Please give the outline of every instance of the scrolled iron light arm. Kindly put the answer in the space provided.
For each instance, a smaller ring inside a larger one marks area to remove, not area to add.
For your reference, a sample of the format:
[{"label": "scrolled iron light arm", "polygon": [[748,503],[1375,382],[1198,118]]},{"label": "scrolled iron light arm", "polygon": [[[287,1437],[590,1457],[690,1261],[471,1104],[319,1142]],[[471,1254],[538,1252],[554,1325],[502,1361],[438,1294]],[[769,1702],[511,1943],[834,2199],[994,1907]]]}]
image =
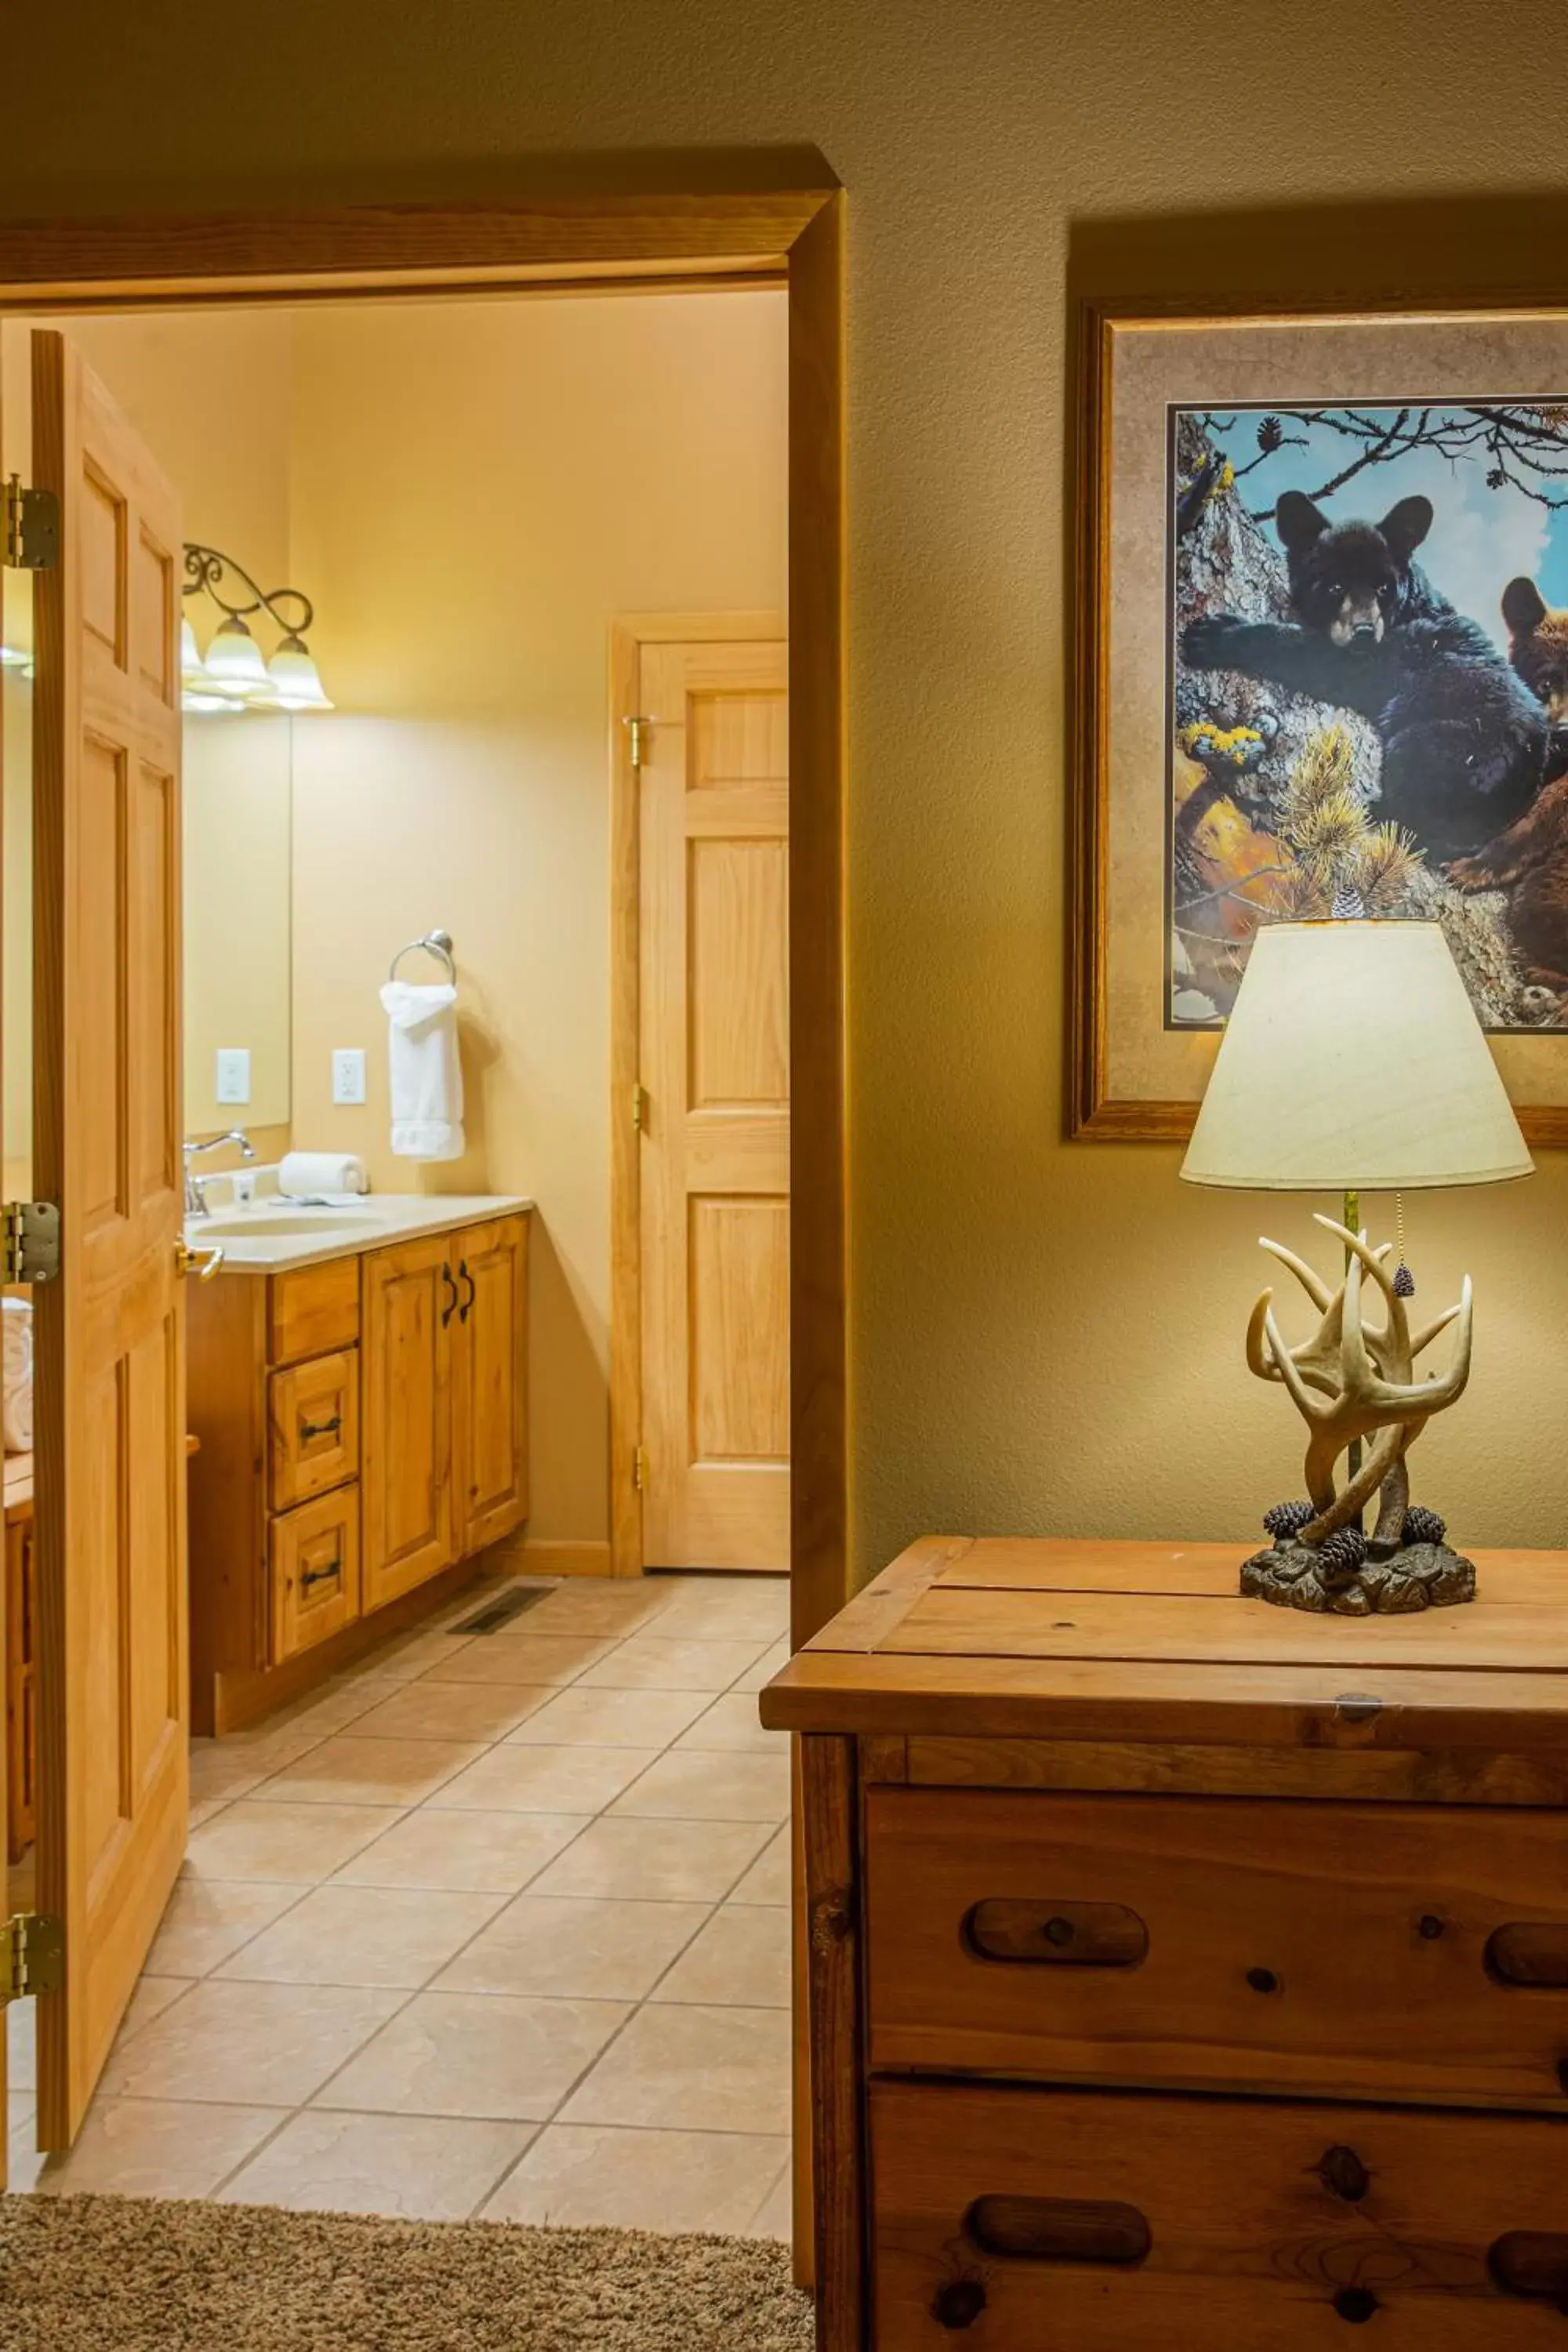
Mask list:
[{"label": "scrolled iron light arm", "polygon": [[[201,542],[186,542],[184,549],[184,567],[187,577],[184,592],[186,597],[205,591],[227,616],[243,620],[263,610],[286,636],[303,637],[313,626],[314,612],[312,601],[300,591],[287,586],[266,592],[236,559]],[[231,573],[249,591],[248,601],[233,601],[223,586]],[[300,616],[291,620],[280,607],[286,604],[300,607]]]}]

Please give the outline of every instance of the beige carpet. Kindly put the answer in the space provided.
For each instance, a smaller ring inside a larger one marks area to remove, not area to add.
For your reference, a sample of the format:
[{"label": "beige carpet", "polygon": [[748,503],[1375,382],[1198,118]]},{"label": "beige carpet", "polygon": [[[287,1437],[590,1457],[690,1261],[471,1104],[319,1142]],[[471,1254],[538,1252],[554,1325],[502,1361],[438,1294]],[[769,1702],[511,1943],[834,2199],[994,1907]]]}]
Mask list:
[{"label": "beige carpet", "polygon": [[87,2197],[0,2198],[0,2347],[26,2352],[812,2352],[810,2305],[793,2287],[789,2252],[776,2242],[528,2228],[510,2224],[396,2222],[252,2208]]}]

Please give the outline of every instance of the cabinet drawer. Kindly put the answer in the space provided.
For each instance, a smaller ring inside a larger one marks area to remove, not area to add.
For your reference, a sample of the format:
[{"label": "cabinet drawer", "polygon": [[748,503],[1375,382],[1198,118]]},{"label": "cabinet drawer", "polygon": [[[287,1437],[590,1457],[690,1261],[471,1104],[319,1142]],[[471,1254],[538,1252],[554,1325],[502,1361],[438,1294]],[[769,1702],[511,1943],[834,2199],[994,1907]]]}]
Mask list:
[{"label": "cabinet drawer", "polygon": [[867,1800],[870,2063],[875,2067],[1011,2073],[1051,2079],[1568,2108],[1568,1818],[1541,1811],[911,1791],[874,1788]]},{"label": "cabinet drawer", "polygon": [[270,1508],[280,1512],[355,1477],[359,1463],[359,1361],[357,1350],[352,1349],[316,1359],[271,1374],[268,1386],[269,1438],[268,1474]]},{"label": "cabinet drawer", "polygon": [[360,1501],[358,1486],[349,1486],[302,1505],[270,1522],[272,1664],[277,1664],[339,1632],[361,1614]]},{"label": "cabinet drawer", "polygon": [[1171,2346],[1184,2352],[1333,2352],[1346,2324],[1377,2323],[1373,2341],[1400,2352],[1525,2352],[1560,2343],[1568,2284],[1568,2123],[1525,2118],[937,2084],[877,2084],[871,2088],[872,2256],[878,2352],[931,2352],[959,2338],[988,2352],[1126,2352],[1130,2346]]},{"label": "cabinet drawer", "polygon": [[268,1362],[278,1367],[354,1344],[359,1335],[360,1260],[352,1256],[270,1277],[268,1307]]}]

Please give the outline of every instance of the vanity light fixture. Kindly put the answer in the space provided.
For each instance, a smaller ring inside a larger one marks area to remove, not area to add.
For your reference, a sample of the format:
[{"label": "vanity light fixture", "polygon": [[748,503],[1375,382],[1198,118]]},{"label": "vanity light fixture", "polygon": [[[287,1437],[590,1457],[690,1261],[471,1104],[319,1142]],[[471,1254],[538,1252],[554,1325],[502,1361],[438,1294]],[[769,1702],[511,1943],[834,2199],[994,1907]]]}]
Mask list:
[{"label": "vanity light fixture", "polygon": [[[185,545],[185,596],[206,594],[224,614],[202,658],[189,618],[182,630],[182,703],[188,712],[267,709],[296,712],[329,710],[332,708],[303,635],[314,622],[314,606],[303,593],[288,586],[266,592],[236,560],[204,543],[191,542]],[[256,614],[264,614],[283,634],[269,664],[247,625]]]}]

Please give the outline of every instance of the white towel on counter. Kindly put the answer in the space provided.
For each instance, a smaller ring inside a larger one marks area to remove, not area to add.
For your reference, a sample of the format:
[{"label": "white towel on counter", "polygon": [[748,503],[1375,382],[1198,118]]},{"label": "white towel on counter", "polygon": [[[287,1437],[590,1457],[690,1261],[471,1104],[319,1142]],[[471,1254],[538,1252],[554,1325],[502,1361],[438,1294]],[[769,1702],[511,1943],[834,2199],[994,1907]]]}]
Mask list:
[{"label": "white towel on counter", "polygon": [[279,1169],[279,1192],[289,1197],[362,1194],[369,1190],[367,1173],[363,1160],[354,1154],[293,1152],[285,1153]]},{"label": "white towel on counter", "polygon": [[457,989],[451,984],[419,985],[393,981],[381,986],[381,1001],[388,1018],[392,1117],[391,1147],[394,1155],[421,1160],[447,1160],[460,1158],[465,1150],[463,1091],[457,1017]]},{"label": "white towel on counter", "polygon": [[0,1382],[3,1386],[3,1418],[5,1452],[11,1454],[32,1451],[34,1430],[34,1356],[32,1307],[30,1301],[6,1297],[0,1304],[3,1308],[3,1361],[0,1365]]}]

